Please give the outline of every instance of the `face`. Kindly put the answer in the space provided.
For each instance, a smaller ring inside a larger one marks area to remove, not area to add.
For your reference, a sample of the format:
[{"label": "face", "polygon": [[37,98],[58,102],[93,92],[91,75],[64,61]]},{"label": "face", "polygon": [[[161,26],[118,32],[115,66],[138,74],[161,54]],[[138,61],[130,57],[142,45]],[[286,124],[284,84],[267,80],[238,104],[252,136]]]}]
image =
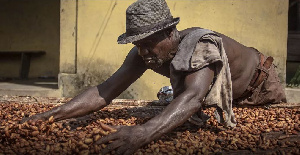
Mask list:
[{"label": "face", "polygon": [[173,58],[177,50],[178,45],[174,40],[172,36],[172,31],[171,33],[159,32],[143,39],[132,43],[137,46],[139,55],[142,57],[145,62],[146,65],[153,69],[161,67],[163,63]]}]

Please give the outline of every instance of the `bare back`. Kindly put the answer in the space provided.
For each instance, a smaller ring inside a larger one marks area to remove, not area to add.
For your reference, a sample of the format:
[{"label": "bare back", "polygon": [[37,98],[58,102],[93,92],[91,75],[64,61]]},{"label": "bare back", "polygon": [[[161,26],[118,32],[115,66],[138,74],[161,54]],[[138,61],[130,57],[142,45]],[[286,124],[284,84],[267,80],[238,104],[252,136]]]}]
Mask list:
[{"label": "bare back", "polygon": [[227,55],[231,73],[232,78],[233,92],[233,98],[235,99],[239,97],[246,89],[248,85],[249,85],[259,61],[259,56],[256,50],[252,48],[248,47],[247,47],[228,37],[222,34],[218,33],[217,34],[222,38],[225,51]]}]

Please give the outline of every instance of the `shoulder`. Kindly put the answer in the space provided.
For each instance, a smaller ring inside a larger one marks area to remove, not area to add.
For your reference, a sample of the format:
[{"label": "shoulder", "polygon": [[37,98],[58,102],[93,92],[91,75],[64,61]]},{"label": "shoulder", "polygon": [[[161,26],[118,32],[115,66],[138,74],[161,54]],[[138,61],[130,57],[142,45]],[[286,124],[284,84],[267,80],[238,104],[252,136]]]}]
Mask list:
[{"label": "shoulder", "polygon": [[[179,31],[181,38],[185,37],[187,34],[195,30],[199,29],[203,29],[205,28],[197,27],[190,27],[192,28],[187,28],[183,30]],[[211,30],[213,32],[218,36],[227,42],[236,42],[235,40],[219,32]]]},{"label": "shoulder", "polygon": [[180,31],[179,32],[181,39],[187,35],[189,33],[193,31],[199,29],[203,29],[199,27],[190,27],[192,28],[188,28]]}]

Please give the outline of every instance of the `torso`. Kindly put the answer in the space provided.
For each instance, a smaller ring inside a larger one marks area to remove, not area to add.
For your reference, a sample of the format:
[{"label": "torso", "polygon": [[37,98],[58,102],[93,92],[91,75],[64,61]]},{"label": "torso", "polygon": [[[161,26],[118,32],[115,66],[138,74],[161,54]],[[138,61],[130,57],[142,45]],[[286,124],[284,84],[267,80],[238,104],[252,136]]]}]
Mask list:
[{"label": "torso", "polygon": [[[242,94],[246,89],[250,82],[254,73],[258,63],[259,63],[259,59],[258,54],[255,49],[248,47],[247,47],[228,37],[222,34],[215,32],[217,34],[222,38],[223,43],[225,51],[227,55],[230,69],[231,73],[233,92],[233,98],[235,99],[242,95]],[[166,62],[163,66],[159,68],[154,70],[156,72],[167,77],[170,77],[170,62]],[[198,28],[190,28],[179,32],[182,38],[183,37],[187,34],[193,30]]]}]

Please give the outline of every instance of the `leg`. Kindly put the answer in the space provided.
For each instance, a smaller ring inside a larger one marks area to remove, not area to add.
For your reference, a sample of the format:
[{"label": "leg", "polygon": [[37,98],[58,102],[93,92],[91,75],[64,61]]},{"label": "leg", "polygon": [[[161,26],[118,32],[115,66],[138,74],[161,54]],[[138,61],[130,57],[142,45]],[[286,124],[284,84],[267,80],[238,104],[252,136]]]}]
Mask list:
[{"label": "leg", "polygon": [[21,61],[20,74],[20,78],[23,79],[27,79],[28,77],[28,75],[30,67],[30,60],[31,56],[30,54],[22,53],[21,57]]}]

